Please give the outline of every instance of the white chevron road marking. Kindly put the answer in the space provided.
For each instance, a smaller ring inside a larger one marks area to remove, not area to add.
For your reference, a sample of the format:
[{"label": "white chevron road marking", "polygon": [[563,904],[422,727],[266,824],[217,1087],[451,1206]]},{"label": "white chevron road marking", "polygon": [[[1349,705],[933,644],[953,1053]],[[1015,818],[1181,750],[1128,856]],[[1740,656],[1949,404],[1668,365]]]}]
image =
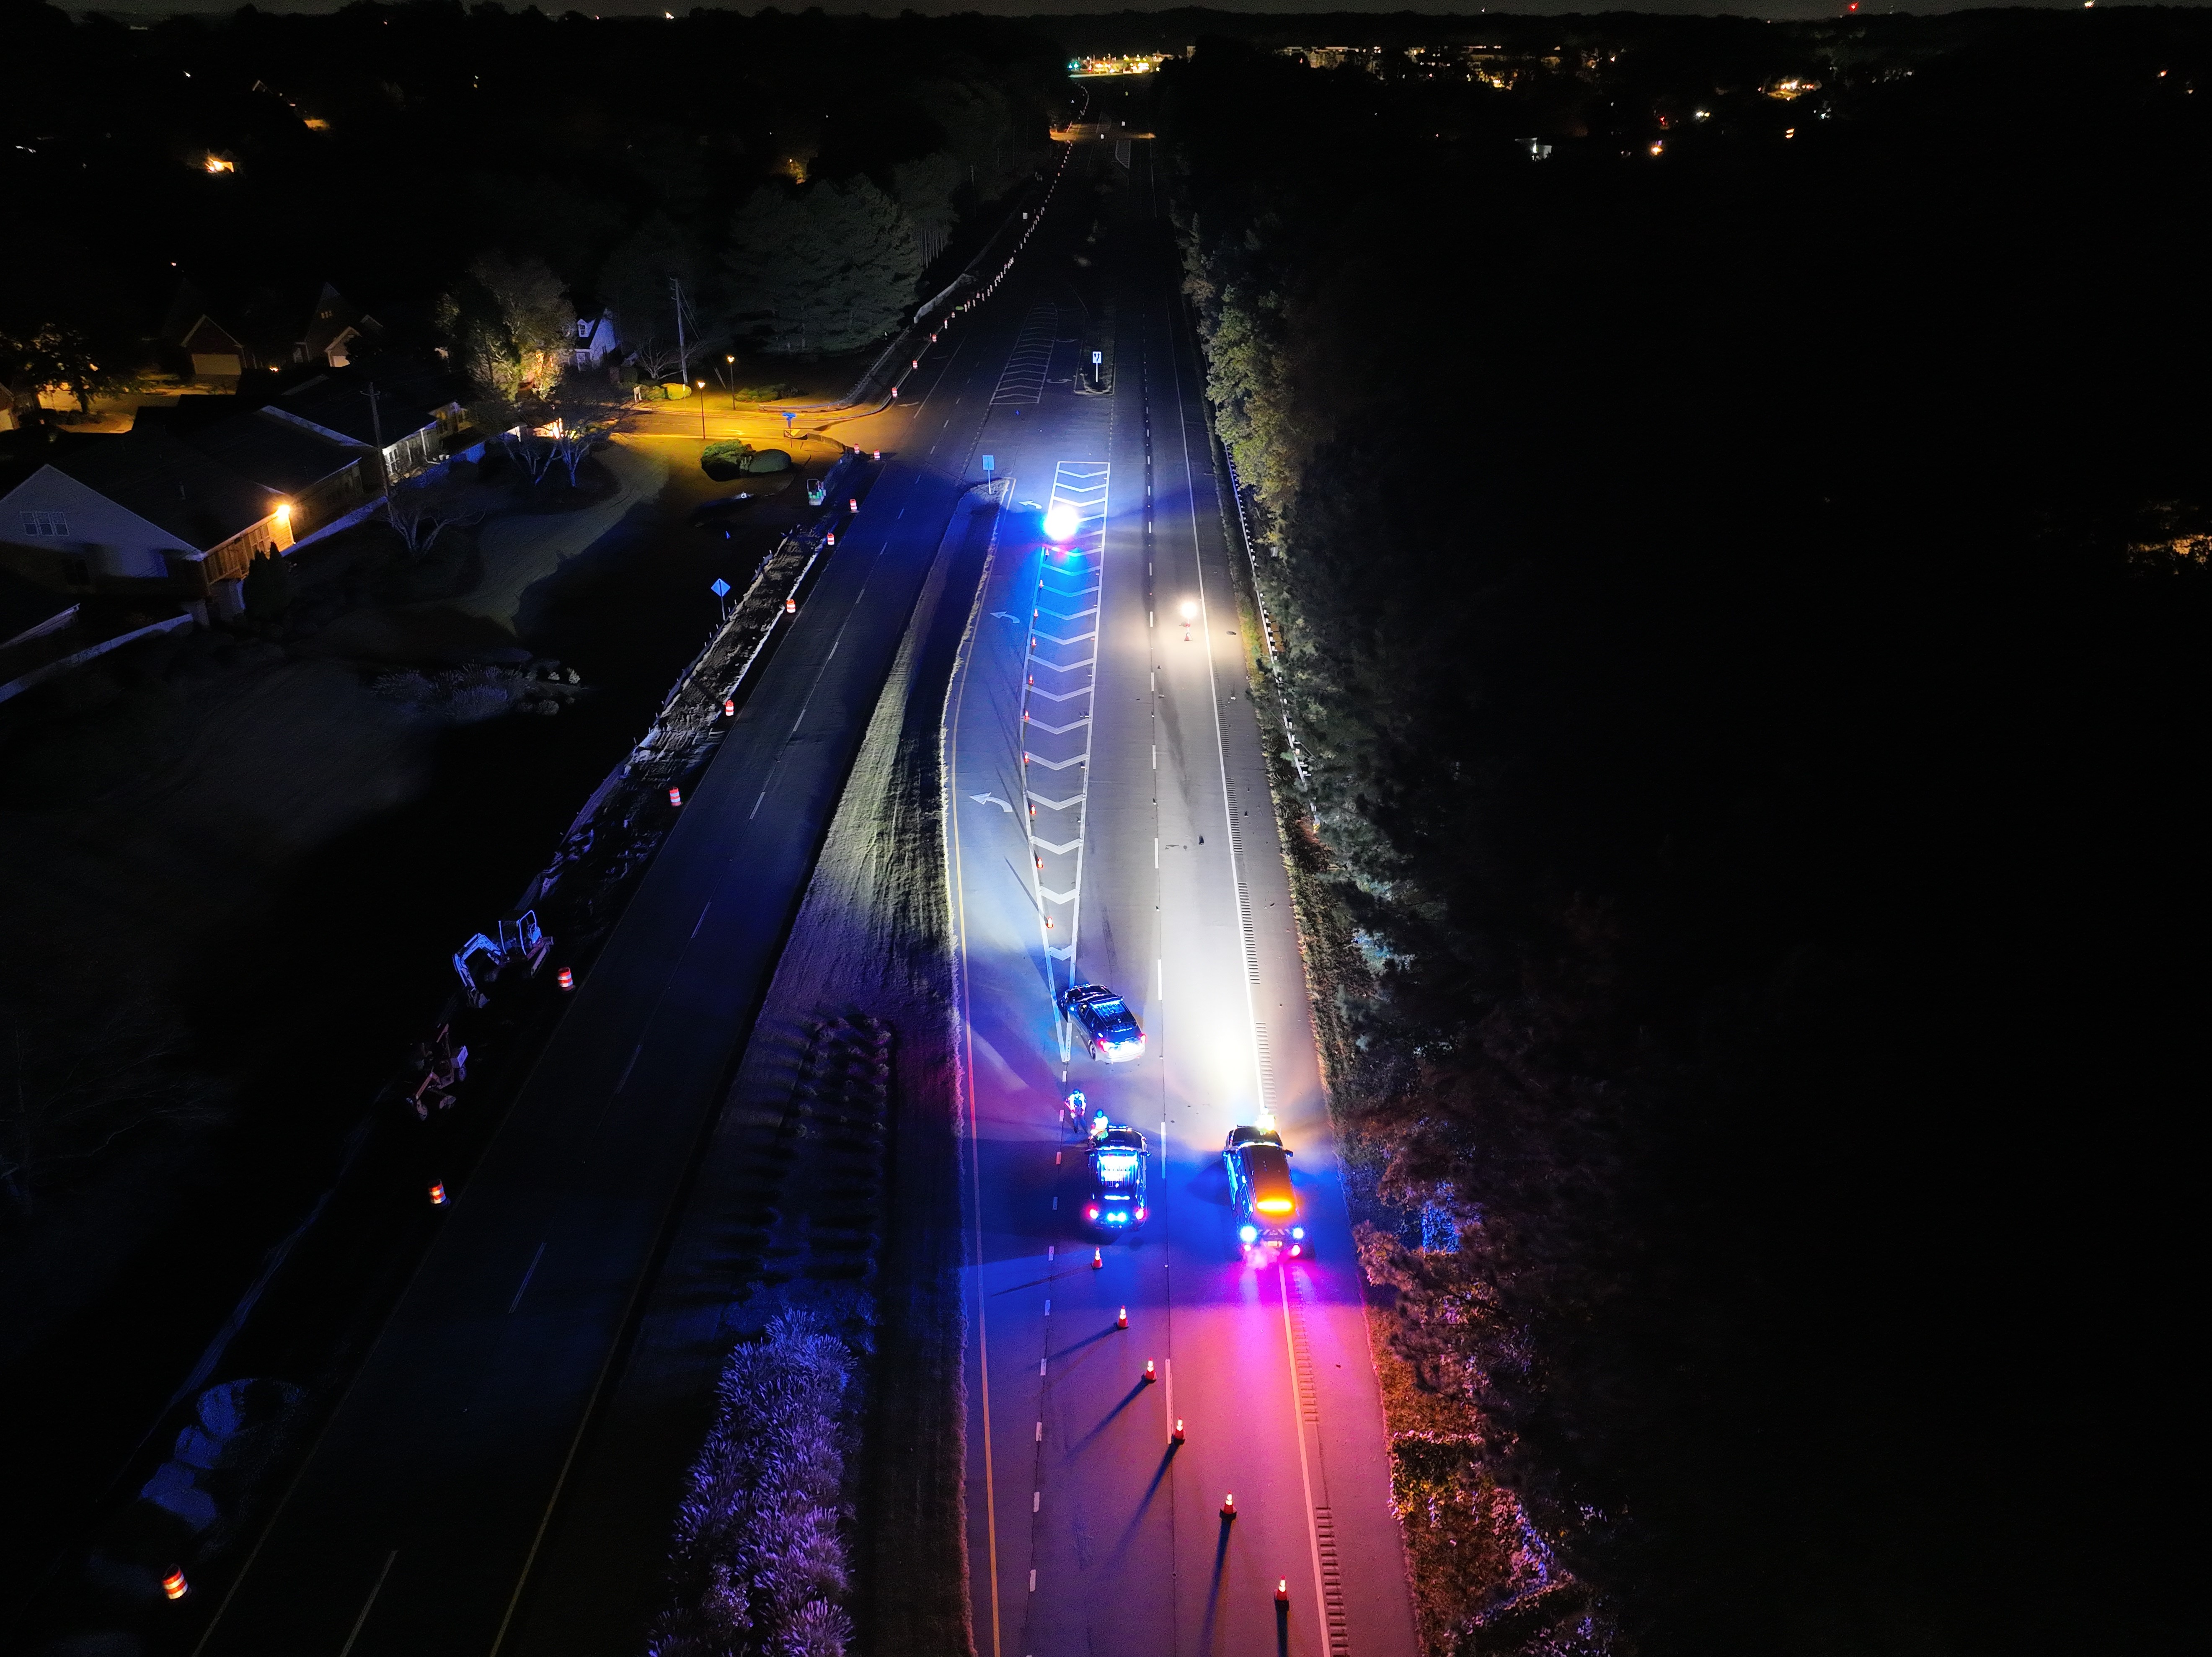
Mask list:
[{"label": "white chevron road marking", "polygon": [[1079,792],[1065,799],[1051,799],[1030,791],[1025,791],[1025,798],[1037,804],[1055,810],[1065,810],[1083,803],[1086,794]]},{"label": "white chevron road marking", "polygon": [[1032,835],[1031,843],[1036,847],[1056,855],[1063,855],[1075,849],[1082,843],[1080,837],[1065,842],[1056,843],[1045,841]]},{"label": "white chevron road marking", "polygon": [[1039,756],[1024,754],[1024,762],[1058,771],[1085,763],[1086,756],[1079,756],[1071,758],[1055,761],[1044,759]]},{"label": "white chevron road marking", "polygon": [[1085,715],[1066,725],[1053,725],[1032,719],[1029,723],[1031,729],[1052,734],[1064,734],[1090,723],[1090,716]]}]

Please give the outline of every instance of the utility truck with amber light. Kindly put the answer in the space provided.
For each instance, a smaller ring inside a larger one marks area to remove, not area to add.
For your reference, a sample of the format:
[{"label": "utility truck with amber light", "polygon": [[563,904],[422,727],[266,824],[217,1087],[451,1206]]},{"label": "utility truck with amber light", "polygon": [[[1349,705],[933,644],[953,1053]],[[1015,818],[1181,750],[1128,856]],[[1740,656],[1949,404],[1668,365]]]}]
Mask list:
[{"label": "utility truck with amber light", "polygon": [[1293,1258],[1310,1256],[1311,1250],[1291,1178],[1288,1160],[1292,1154],[1284,1144],[1271,1115],[1263,1112],[1258,1124],[1232,1127],[1227,1138],[1224,1151],[1239,1251],[1246,1260],[1264,1265],[1285,1255]]}]

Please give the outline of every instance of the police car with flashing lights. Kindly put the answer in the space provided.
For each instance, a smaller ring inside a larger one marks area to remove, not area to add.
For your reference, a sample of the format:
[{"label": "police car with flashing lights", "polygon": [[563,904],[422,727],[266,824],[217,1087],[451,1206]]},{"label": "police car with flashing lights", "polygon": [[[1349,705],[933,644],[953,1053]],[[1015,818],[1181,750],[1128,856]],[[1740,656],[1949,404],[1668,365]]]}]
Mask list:
[{"label": "police car with flashing lights", "polygon": [[1111,1064],[1135,1059],[1145,1053],[1145,1038],[1135,1016],[1124,998],[1101,986],[1087,983],[1071,985],[1054,998],[1060,1012],[1082,1031],[1092,1058]]},{"label": "police car with flashing lights", "polygon": [[1263,1113],[1259,1124],[1234,1126],[1227,1136],[1224,1152],[1240,1251],[1246,1259],[1264,1260],[1281,1253],[1295,1258],[1312,1253],[1289,1172],[1290,1152],[1270,1116]]},{"label": "police car with flashing lights", "polygon": [[1132,1126],[1101,1124],[1091,1133],[1086,1151],[1090,1188],[1084,1207],[1084,1218],[1092,1226],[1109,1232],[1130,1231],[1148,1218],[1146,1181],[1148,1154],[1145,1135]]}]

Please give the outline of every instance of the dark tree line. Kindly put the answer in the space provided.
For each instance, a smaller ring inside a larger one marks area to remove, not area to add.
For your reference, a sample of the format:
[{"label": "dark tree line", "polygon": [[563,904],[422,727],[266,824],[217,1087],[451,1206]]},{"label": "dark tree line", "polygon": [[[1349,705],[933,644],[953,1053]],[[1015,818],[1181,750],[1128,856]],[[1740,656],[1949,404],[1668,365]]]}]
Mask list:
[{"label": "dark tree line", "polygon": [[2195,798],[2212,667],[2212,458],[2202,197],[2212,168],[2212,30],[2187,13],[2096,13],[1804,26],[1662,20],[1485,21],[1528,56],[1437,75],[1407,59],[1321,69],[1217,38],[1163,76],[1189,275],[1224,428],[1258,498],[1263,586],[1289,640],[1283,683],[1307,743],[1334,1096],[1366,1188],[1362,1259],[1413,1386],[1395,1399],[1399,1478],[1427,1636],[1438,1650],[2108,1650],[2178,1634],[2180,1571],[2152,1468],[2183,1420],[2166,1350],[2186,1198],[2172,1144],[2194,1094],[2203,887]]},{"label": "dark tree line", "polygon": [[1067,94],[1058,46],[1012,20],[837,17],[694,10],[683,18],[595,18],[441,0],[354,3],[331,15],[179,16],[143,27],[22,0],[0,0],[0,55],[9,64],[9,95],[0,102],[0,191],[25,234],[0,264],[0,369],[11,383],[112,384],[158,355],[157,328],[189,278],[228,325],[309,298],[328,279],[404,337],[466,349],[469,331],[440,300],[481,300],[463,275],[478,259],[539,262],[580,312],[615,309],[627,339],[672,350],[678,335],[669,278],[684,284],[689,340],[758,352],[848,349],[895,328],[926,276],[963,256],[982,214],[1039,167]]}]

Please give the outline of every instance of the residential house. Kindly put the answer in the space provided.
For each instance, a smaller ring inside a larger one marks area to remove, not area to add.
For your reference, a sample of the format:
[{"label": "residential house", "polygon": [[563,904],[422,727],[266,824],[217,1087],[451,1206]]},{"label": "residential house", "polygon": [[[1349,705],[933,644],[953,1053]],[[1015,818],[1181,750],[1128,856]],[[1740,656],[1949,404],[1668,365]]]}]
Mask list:
[{"label": "residential house", "polygon": [[372,483],[374,462],[364,448],[337,442],[276,417],[264,410],[228,418],[184,436],[187,443],[233,472],[278,492],[289,505],[289,523],[295,539],[310,536],[376,497]]},{"label": "residential house", "polygon": [[428,371],[394,365],[392,372],[370,376],[355,368],[318,376],[273,399],[262,412],[330,441],[361,451],[371,458],[365,485],[371,495],[380,494],[388,484],[416,474],[445,458],[444,436],[460,428],[464,412],[441,377]]},{"label": "residential house", "polygon": [[576,341],[572,355],[572,367],[580,370],[599,367],[608,355],[617,349],[617,328],[613,312],[604,309],[597,318],[578,318],[576,324]]},{"label": "residential house", "polygon": [[218,613],[234,613],[237,588],[254,555],[281,553],[292,544],[291,503],[281,491],[240,476],[155,423],[121,437],[91,440],[37,471],[0,500],[0,564],[53,591],[179,602],[198,619],[207,620],[211,598]]},{"label": "residential house", "polygon": [[349,367],[354,342],[374,340],[383,333],[382,325],[374,317],[349,301],[331,284],[324,282],[302,338],[293,345],[293,361],[296,363],[319,363],[333,369]]},{"label": "residential house", "polygon": [[259,365],[257,354],[246,342],[204,313],[195,319],[179,342],[190,361],[192,379],[201,383],[234,381]]},{"label": "residential house", "polygon": [[177,342],[190,365],[191,377],[200,384],[233,382],[265,369],[274,374],[288,366],[347,367],[361,343],[374,340],[383,333],[383,325],[325,281],[311,304],[270,288],[237,295],[217,304],[189,279],[181,285],[163,322],[163,338]]},{"label": "residential house", "polygon": [[353,368],[318,376],[263,408],[196,426],[180,411],[141,410],[132,431],[70,446],[0,500],[0,564],[58,593],[173,598],[202,621],[235,616],[240,608],[240,584],[255,555],[283,555],[295,543],[381,496],[388,486],[443,459],[446,435],[459,428],[463,413],[436,373],[397,362],[374,381]]}]

